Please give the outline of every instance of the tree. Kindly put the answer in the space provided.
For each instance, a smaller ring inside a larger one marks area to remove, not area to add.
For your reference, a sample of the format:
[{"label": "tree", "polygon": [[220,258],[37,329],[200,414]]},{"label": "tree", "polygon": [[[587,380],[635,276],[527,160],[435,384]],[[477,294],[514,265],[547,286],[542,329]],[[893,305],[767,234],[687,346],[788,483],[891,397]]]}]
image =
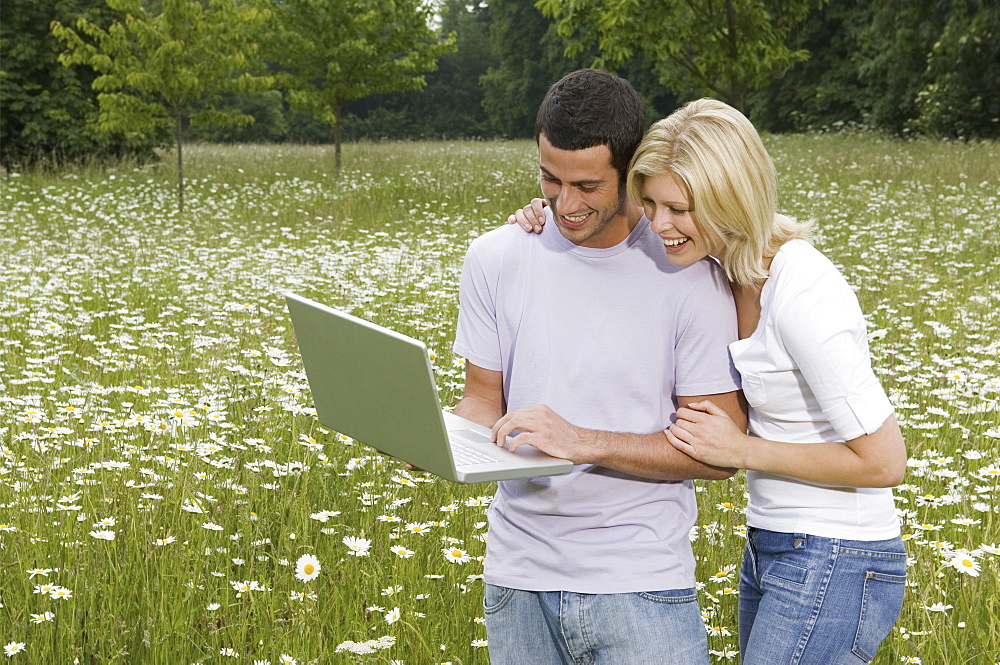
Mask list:
[{"label": "tree", "polygon": [[892,0],[872,0],[861,4],[861,20],[856,22],[855,42],[856,46],[852,59],[864,88],[863,97],[865,111],[872,126],[899,134],[919,114],[916,105],[917,95],[927,82],[926,69],[928,55],[939,37],[957,0],[914,0],[903,3]]},{"label": "tree", "polygon": [[339,171],[341,163],[341,113],[345,102],[376,94],[422,88],[425,84],[424,73],[434,69],[439,56],[456,48],[454,34],[439,40],[437,31],[430,27],[430,9],[419,0],[283,0],[274,7],[281,25],[280,48],[272,57],[283,66],[278,75],[279,85],[287,91],[287,97],[293,110],[308,113],[333,127],[335,147],[335,171]]},{"label": "tree", "polygon": [[485,94],[483,103],[492,124],[503,135],[510,138],[532,137],[536,112],[549,86],[564,75],[587,64],[593,54],[575,54],[571,59],[564,54],[565,44],[557,34],[554,22],[542,15],[534,5],[534,0],[495,0],[489,5],[494,16],[490,31],[490,39],[499,62],[481,79]]},{"label": "tree", "polygon": [[441,33],[456,35],[456,51],[440,55],[436,70],[426,73],[426,86],[422,89],[371,96],[345,103],[342,117],[344,138],[446,138],[483,137],[491,135],[491,128],[483,104],[483,89],[479,82],[481,76],[496,62],[488,37],[492,10],[483,3],[468,6],[463,0],[443,0],[439,6]]},{"label": "tree", "polygon": [[963,138],[1000,136],[1000,7],[996,3],[979,0],[970,7],[960,5],[950,17],[928,57],[927,74],[928,82],[917,95],[916,104],[920,116],[912,123],[917,129],[940,135]]},{"label": "tree", "polygon": [[774,81],[765,89],[751,96],[752,119],[759,129],[777,132],[806,130],[862,123],[869,104],[854,58],[859,49],[858,40],[859,29],[868,19],[867,0],[842,0],[810,14],[803,24],[791,34],[790,42],[794,48],[805,48],[810,54],[809,59],[796,65],[782,77]]},{"label": "tree", "polygon": [[0,7],[0,103],[0,163],[8,166],[51,160],[57,163],[95,158],[116,157],[127,154],[144,158],[150,156],[156,141],[132,139],[99,131],[96,93],[90,86],[96,74],[87,66],[65,67],[57,59],[63,47],[48,30],[52,21],[75,21],[81,14],[96,24],[106,26],[121,16],[106,6],[103,0],[56,0],[45,2],[26,0],[5,0]]},{"label": "tree", "polygon": [[178,168],[178,206],[183,210],[184,190],[182,150],[185,120],[195,124],[237,125],[252,122],[252,116],[220,111],[210,103],[219,93],[263,90],[272,85],[273,78],[251,74],[257,47],[254,39],[268,18],[268,13],[240,4],[235,0],[209,0],[207,6],[196,0],[162,0],[162,13],[149,14],[138,0],[107,0],[109,6],[126,16],[106,29],[82,17],[77,23],[77,29],[92,41],[86,41],[75,31],[57,22],[52,23],[52,32],[70,48],[60,59],[66,65],[87,64],[99,73],[92,86],[99,91],[100,129],[107,131],[119,131],[141,136],[173,126]]},{"label": "tree", "polygon": [[653,64],[662,83],[673,91],[689,96],[712,95],[743,111],[750,94],[762,88],[808,56],[807,51],[790,49],[787,43],[791,31],[806,18],[811,8],[821,6],[826,0],[677,0],[644,3],[634,0],[537,0],[536,4],[544,14],[558,19],[558,33],[568,39],[567,55],[595,45],[601,54],[594,65],[609,68],[621,66],[641,50]]}]

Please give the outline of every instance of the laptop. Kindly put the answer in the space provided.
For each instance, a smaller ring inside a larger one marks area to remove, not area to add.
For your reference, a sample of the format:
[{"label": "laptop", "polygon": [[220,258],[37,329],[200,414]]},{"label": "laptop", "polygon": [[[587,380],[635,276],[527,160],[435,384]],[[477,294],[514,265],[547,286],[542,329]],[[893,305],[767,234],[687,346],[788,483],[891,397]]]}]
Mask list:
[{"label": "laptop", "polygon": [[552,457],[528,445],[522,445],[513,453],[490,442],[490,429],[441,409],[427,348],[422,342],[289,292],[285,297],[320,422],[327,427],[448,480],[461,483],[475,483],[564,474],[573,469],[570,461]]}]

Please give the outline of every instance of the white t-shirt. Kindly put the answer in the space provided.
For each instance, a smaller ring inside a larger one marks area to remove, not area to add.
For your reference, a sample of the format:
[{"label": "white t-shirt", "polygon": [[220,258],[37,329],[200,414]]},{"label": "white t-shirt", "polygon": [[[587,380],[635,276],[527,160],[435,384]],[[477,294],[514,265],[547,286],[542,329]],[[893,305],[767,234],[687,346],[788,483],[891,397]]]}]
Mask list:
[{"label": "white t-shirt", "polygon": [[[760,324],[750,337],[729,345],[733,360],[741,375],[744,393],[750,406],[749,427],[751,434],[769,440],[805,444],[813,442],[843,442],[878,430],[894,410],[871,367],[865,320],[853,291],[833,264],[806,241],[796,240],[786,243],[775,256],[761,294]],[[768,473],[747,471],[750,498],[747,513],[747,525],[779,532],[812,534],[825,537],[860,540],[891,539],[901,532],[890,489],[830,487]]]},{"label": "white t-shirt", "polygon": [[[508,410],[544,403],[576,426],[607,431],[650,433],[666,429],[675,411],[674,395],[714,394],[738,390],[738,379],[729,361],[727,345],[736,338],[736,318],[730,289],[720,269],[708,260],[683,269],[668,263],[662,243],[644,217],[625,241],[609,249],[582,248],[565,239],[550,218],[541,235],[526,233],[514,224],[485,234],[473,242],[465,259],[455,351],[477,366],[502,372]],[[501,482],[491,508],[485,576],[489,583],[525,590],[612,593],[661,590],[694,586],[694,564],[688,533],[697,516],[692,481],[672,482],[646,479],[591,465],[577,465],[569,475]]]}]

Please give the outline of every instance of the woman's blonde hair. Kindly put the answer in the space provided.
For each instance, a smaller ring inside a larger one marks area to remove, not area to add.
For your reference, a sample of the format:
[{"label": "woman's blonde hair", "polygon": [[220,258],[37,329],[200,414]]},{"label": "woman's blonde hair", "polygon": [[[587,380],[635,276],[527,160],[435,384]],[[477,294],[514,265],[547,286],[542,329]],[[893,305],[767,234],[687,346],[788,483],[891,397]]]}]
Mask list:
[{"label": "woman's blonde hair", "polygon": [[746,117],[734,108],[716,100],[705,98],[691,102],[651,127],[637,149],[631,162],[627,179],[627,192],[632,202],[641,205],[645,178],[660,175],[673,175],[683,184],[702,231],[719,237],[726,248],[721,262],[731,282],[746,286],[767,278],[767,262],[785,242],[797,238],[809,239],[811,225],[800,223],[777,214],[777,186],[774,165],[756,130]]}]

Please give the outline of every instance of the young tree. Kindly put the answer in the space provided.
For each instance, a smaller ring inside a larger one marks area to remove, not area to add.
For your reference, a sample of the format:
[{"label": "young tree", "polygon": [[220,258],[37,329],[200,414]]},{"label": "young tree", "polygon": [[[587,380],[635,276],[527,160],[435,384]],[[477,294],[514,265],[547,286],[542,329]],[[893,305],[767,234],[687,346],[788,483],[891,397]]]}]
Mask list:
[{"label": "young tree", "polygon": [[[109,6],[125,15],[124,20],[115,22],[107,30],[81,17],[76,26],[90,41],[85,41],[77,32],[57,22],[52,23],[52,32],[70,49],[59,58],[65,64],[87,64],[99,73],[92,86],[99,91],[100,129],[142,135],[173,126],[178,168],[178,206],[184,209],[183,140],[185,120],[195,124],[241,125],[252,122],[252,116],[227,113],[214,107],[211,102],[219,93],[262,90],[273,85],[273,77],[252,75],[257,45],[255,40],[269,16],[268,12],[242,5],[235,0],[209,0],[207,5],[197,0],[162,0],[162,13],[148,13],[139,0],[106,0]],[[210,102],[196,107],[197,102]]]},{"label": "young tree", "polygon": [[641,50],[654,65],[661,81],[668,89],[690,96],[710,94],[743,111],[750,94],[762,88],[809,55],[805,50],[792,50],[787,44],[790,31],[805,19],[811,8],[821,6],[826,0],[696,0],[649,2],[643,3],[635,0],[537,0],[536,5],[548,16],[557,18],[559,33],[568,39],[567,53],[572,54],[596,45],[602,54],[595,65],[610,68],[621,66]]},{"label": "young tree", "polygon": [[420,89],[425,85],[424,73],[435,69],[438,55],[455,50],[454,34],[439,40],[437,31],[430,27],[430,9],[420,0],[283,0],[273,6],[281,24],[280,47],[272,57],[283,67],[277,79],[286,92],[292,110],[308,113],[333,127],[335,146],[335,171],[339,171],[341,164],[341,113],[344,102],[375,94]]}]

